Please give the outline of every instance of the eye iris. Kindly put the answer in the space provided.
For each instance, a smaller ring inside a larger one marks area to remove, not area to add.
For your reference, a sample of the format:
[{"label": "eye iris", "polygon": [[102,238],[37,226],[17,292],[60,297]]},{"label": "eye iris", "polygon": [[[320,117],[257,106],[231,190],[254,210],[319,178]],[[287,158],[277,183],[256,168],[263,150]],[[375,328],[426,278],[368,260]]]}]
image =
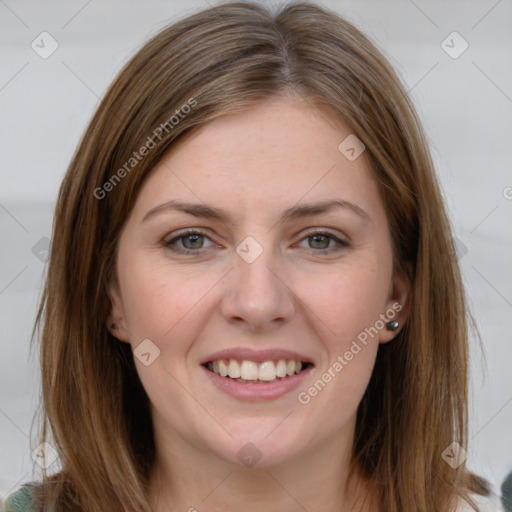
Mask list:
[{"label": "eye iris", "polygon": [[193,235],[189,235],[182,237],[183,244],[185,248],[190,249],[194,249],[201,248],[203,241],[203,235],[195,234],[191,234]]},{"label": "eye iris", "polygon": [[[328,248],[330,240],[328,236],[322,235],[314,235],[309,238],[310,241],[309,244],[311,248],[319,249],[323,249]],[[316,243],[319,242],[319,244]]]}]

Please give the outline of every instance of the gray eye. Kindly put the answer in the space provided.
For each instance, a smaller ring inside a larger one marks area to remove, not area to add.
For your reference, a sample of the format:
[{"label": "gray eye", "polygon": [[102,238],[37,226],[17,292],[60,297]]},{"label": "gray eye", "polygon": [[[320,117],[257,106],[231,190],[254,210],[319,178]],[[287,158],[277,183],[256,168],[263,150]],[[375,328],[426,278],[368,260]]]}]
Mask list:
[{"label": "gray eye", "polygon": [[317,249],[324,249],[328,248],[330,243],[332,239],[331,237],[325,235],[317,234],[318,235],[313,235],[308,237],[308,244],[310,248]]},{"label": "gray eye", "polygon": [[197,249],[202,248],[204,241],[204,236],[199,234],[190,234],[192,235],[188,235],[180,237],[180,239],[182,242],[183,246],[187,249]]}]

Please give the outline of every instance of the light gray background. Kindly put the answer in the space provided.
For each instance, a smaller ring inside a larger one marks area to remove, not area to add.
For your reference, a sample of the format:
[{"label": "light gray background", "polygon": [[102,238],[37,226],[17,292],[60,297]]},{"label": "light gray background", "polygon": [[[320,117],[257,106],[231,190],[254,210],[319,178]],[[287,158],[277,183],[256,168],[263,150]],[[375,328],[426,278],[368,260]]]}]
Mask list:
[{"label": "light gray background", "polygon": [[[512,467],[512,235],[511,231],[512,195],[512,4],[511,0],[437,1],[422,0],[362,1],[330,1],[322,2],[357,23],[384,51],[407,84],[431,140],[431,146],[459,243],[461,265],[471,305],[481,333],[486,361],[473,342],[470,468],[491,480],[496,489]],[[0,276],[0,498],[22,483],[40,475],[39,467],[33,468],[29,438],[40,389],[36,357],[29,359],[29,341],[45,266],[43,261],[44,237],[51,238],[52,213],[59,185],[75,148],[102,94],[125,62],[141,43],[169,22],[209,4],[204,0],[189,2],[185,6],[177,1],[73,1],[0,0],[1,64],[0,68],[1,150],[0,227],[1,231]],[[59,43],[56,51],[45,60],[30,47],[33,40],[40,45],[41,32],[46,31]],[[444,51],[459,52],[465,43],[455,36],[442,43],[455,30],[470,46],[456,59]]]}]

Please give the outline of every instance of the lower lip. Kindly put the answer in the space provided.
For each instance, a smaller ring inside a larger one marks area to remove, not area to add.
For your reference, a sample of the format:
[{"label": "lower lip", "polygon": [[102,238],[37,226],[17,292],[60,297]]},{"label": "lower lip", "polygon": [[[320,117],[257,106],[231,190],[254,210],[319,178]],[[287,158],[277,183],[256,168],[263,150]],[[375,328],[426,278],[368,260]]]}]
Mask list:
[{"label": "lower lip", "polygon": [[272,400],[282,396],[292,391],[300,386],[308,376],[314,367],[311,365],[298,374],[293,375],[271,383],[251,384],[237,382],[233,379],[226,377],[222,377],[214,373],[203,366],[201,366],[209,379],[217,388],[225,393],[243,401],[253,401]]}]

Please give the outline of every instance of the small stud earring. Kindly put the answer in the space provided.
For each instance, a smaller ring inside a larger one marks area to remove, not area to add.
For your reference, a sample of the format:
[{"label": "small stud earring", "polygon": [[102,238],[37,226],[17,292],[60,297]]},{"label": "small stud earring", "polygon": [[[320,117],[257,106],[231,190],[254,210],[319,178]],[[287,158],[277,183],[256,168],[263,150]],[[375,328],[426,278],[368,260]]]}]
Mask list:
[{"label": "small stud earring", "polygon": [[390,331],[395,331],[398,329],[399,325],[400,324],[396,321],[390,321],[386,323],[386,328]]}]

